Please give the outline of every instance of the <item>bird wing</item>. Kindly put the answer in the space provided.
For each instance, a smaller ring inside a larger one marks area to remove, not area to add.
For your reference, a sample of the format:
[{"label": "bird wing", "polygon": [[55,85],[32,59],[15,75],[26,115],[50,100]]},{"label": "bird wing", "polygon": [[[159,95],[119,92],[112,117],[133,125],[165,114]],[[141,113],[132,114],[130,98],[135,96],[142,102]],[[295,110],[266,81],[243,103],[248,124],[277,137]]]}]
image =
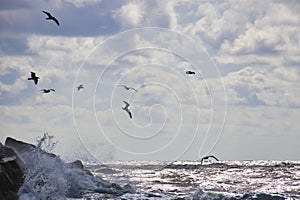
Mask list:
[{"label": "bird wing", "polygon": [[136,92],[138,92],[138,90],[132,87],[129,88],[133,90]]},{"label": "bird wing", "polygon": [[127,111],[129,115],[130,119],[132,119],[132,114],[128,109]]},{"label": "bird wing", "polygon": [[45,13],[49,18],[52,18],[52,16],[49,12],[43,11],[41,12]]},{"label": "bird wing", "polygon": [[203,163],[204,157],[203,159],[202,157],[201,162],[201,166]]},{"label": "bird wing", "polygon": [[32,78],[36,77],[36,73],[35,72],[31,72],[31,78]]},{"label": "bird wing", "polygon": [[60,24],[58,20],[54,17],[52,18],[55,23],[59,26],[60,26]]},{"label": "bird wing", "polygon": [[186,74],[195,74],[195,72],[193,71],[186,71]]},{"label": "bird wing", "polygon": [[127,91],[129,88],[125,85],[119,85],[117,86],[121,86],[124,87]]},{"label": "bird wing", "polygon": [[55,92],[55,89],[49,89],[54,92]]},{"label": "bird wing", "polygon": [[125,109],[127,109],[130,105],[128,102],[124,101],[122,101],[126,104],[124,108]]},{"label": "bird wing", "polygon": [[210,155],[212,156],[208,156],[213,158],[218,161],[219,161],[219,159],[213,155]]}]

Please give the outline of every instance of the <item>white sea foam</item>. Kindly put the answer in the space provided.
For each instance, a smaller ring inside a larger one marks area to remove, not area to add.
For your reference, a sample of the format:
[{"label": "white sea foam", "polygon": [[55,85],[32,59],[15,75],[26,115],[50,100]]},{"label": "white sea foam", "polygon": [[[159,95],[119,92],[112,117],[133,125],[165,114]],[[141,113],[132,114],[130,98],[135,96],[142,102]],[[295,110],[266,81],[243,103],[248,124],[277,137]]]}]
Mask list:
[{"label": "white sea foam", "polygon": [[196,200],[211,199],[218,199],[222,200],[231,199],[251,199],[262,200],[266,199],[279,200],[293,200],[300,199],[300,184],[299,180],[300,166],[300,161],[207,161],[202,165],[197,161],[177,161],[170,164],[166,162],[154,161],[116,161],[103,163],[106,165],[101,165],[88,166],[92,172],[101,174],[108,180],[116,179],[120,182],[134,184],[137,189],[137,194],[125,194],[118,198],[113,198],[126,200],[137,199],[192,199]]},{"label": "white sea foam", "polygon": [[[124,193],[124,189],[116,184],[111,184],[110,182],[106,181],[99,177],[95,177],[92,175],[79,168],[73,167],[71,165],[67,164],[57,156],[46,154],[44,150],[52,149],[54,146],[51,141],[53,137],[46,134],[38,141],[37,148],[32,152],[27,154],[24,161],[26,169],[26,177],[23,185],[19,191],[19,196],[21,200],[34,199],[38,199],[45,200],[54,199],[77,198],[82,197],[82,194],[90,191],[111,194],[120,194]],[[46,149],[42,149],[43,146]]]}]

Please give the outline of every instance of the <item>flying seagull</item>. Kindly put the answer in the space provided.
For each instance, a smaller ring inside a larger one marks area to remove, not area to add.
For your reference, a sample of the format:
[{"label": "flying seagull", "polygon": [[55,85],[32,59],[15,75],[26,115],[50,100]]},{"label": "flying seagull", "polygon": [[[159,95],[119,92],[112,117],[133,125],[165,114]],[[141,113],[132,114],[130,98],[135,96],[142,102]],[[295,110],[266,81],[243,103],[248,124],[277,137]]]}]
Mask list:
[{"label": "flying seagull", "polygon": [[77,86],[78,92],[79,90],[84,88],[83,84],[79,84],[81,85]]},{"label": "flying seagull", "polygon": [[134,92],[138,92],[138,90],[132,87],[129,87],[125,85],[119,85],[117,86],[122,86],[123,87],[127,90],[131,90],[129,89],[136,91]]},{"label": "flying seagull", "polygon": [[33,80],[36,85],[38,83],[38,79],[39,79],[41,78],[37,77],[35,72],[31,72],[31,77],[27,79],[29,80]]},{"label": "flying seagull", "polygon": [[58,20],[54,17],[51,15],[51,13],[45,11],[41,11],[47,15],[46,21],[47,20],[53,20],[59,27],[60,24]]},{"label": "flying seagull", "polygon": [[55,90],[53,89],[43,89],[39,90],[44,92],[42,93],[50,93],[51,91],[55,92]]},{"label": "flying seagull", "polygon": [[205,156],[201,158],[201,166],[203,162],[203,161],[209,159],[209,158],[213,158],[217,161],[219,161],[219,159],[213,155],[208,155],[210,156]]},{"label": "flying seagull", "polygon": [[186,71],[186,74],[195,74],[195,72],[193,71]]},{"label": "flying seagull", "polygon": [[132,119],[132,114],[129,110],[128,108],[130,105],[128,102],[124,101],[122,101],[126,104],[125,107],[121,108],[124,110],[129,114],[130,119]]}]

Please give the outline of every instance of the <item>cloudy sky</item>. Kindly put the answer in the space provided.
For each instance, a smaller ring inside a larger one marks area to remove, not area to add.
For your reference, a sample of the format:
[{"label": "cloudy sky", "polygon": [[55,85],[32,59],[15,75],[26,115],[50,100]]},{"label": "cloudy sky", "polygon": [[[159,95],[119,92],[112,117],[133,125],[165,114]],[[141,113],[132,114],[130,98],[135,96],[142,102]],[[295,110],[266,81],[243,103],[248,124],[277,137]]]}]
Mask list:
[{"label": "cloudy sky", "polygon": [[[57,143],[54,151],[66,159],[97,159],[98,161],[110,159],[150,159],[173,160],[181,159],[196,160],[207,154],[213,154],[224,160],[266,159],[271,160],[300,160],[300,128],[300,2],[296,0],[250,1],[208,1],[188,0],[160,1],[132,0],[128,1],[108,0],[72,0],[34,1],[1,0],[0,7],[0,139],[2,144],[8,136],[33,143],[45,133],[55,136]],[[54,22],[45,20],[43,10],[50,11],[62,24],[58,27]],[[130,102],[133,116],[132,121],[122,108],[124,100]],[[33,71],[41,78],[37,85],[27,79]],[[124,90],[121,83],[136,88],[138,92]],[[43,94],[38,90],[54,88],[56,93]],[[187,70],[195,71],[196,75],[186,75]],[[85,89],[77,91],[78,84],[83,84]]]}]

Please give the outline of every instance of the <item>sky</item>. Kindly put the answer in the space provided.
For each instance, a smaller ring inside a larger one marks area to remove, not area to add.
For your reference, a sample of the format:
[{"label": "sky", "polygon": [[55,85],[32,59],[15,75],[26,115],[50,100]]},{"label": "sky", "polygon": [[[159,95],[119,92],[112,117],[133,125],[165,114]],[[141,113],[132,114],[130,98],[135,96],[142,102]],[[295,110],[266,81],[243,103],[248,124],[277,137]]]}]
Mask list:
[{"label": "sky", "polygon": [[[101,161],[108,160],[199,160],[203,156],[212,154],[223,160],[300,160],[300,128],[300,2],[296,0],[245,1],[225,0],[216,1],[180,0],[169,1],[123,0],[72,0],[34,1],[1,0],[0,6],[0,140],[3,144],[8,136],[34,144],[45,133],[53,135],[57,143],[53,151],[66,160],[80,159]],[[61,22],[59,27],[52,21],[47,21],[43,10],[51,13]],[[35,72],[40,78],[37,85],[28,79],[30,72]],[[132,120],[122,108],[125,105],[123,101],[129,101]],[[123,89],[122,84],[136,88],[138,92]],[[53,88],[55,92],[44,94],[39,90]],[[76,91],[79,84],[84,84],[84,89]],[[194,71],[195,75],[185,74],[189,70]]]}]

